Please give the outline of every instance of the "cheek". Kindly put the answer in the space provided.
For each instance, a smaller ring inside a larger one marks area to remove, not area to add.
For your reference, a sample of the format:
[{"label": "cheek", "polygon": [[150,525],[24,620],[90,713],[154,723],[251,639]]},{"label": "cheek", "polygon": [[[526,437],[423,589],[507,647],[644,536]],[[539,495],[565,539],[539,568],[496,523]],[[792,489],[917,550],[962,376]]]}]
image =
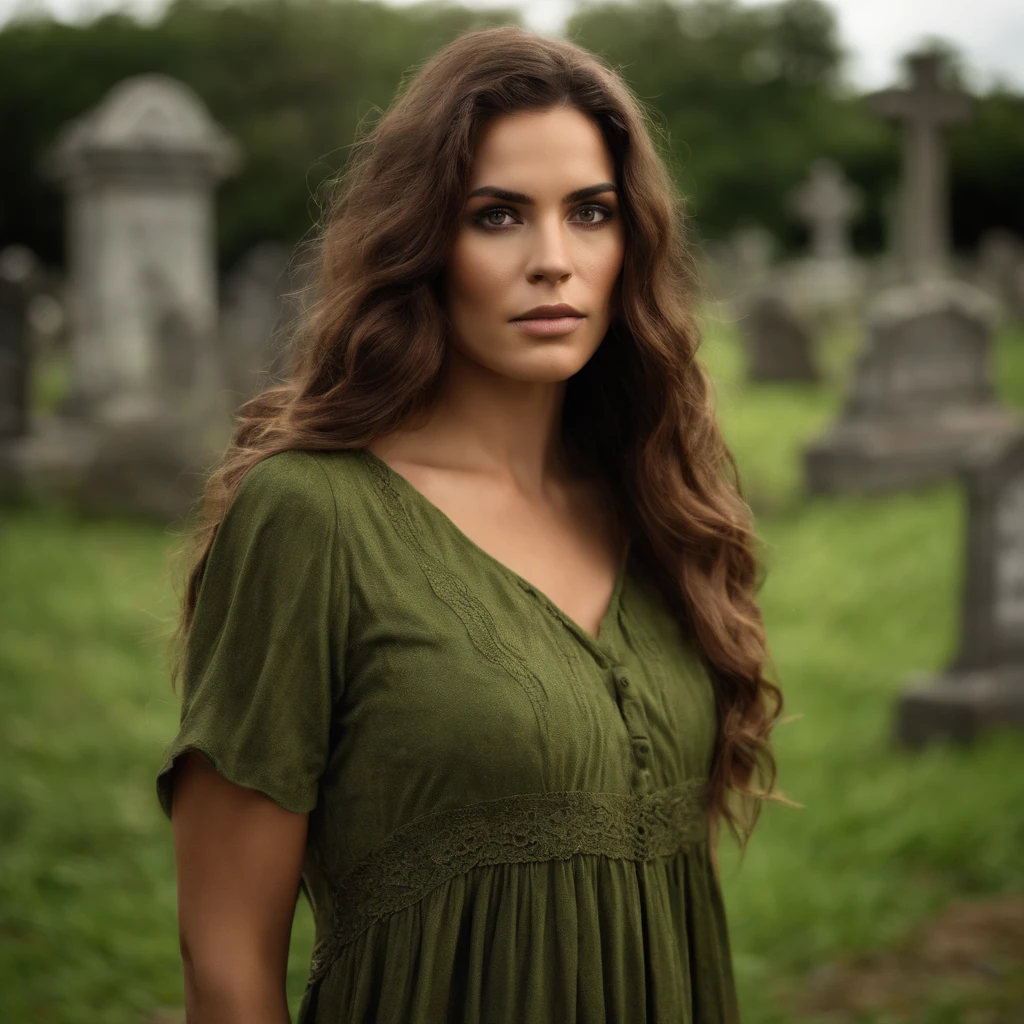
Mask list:
[{"label": "cheek", "polygon": [[497,289],[509,283],[515,276],[515,268],[508,252],[504,252],[500,246],[490,245],[467,232],[456,239],[449,262],[448,287],[450,301],[464,305],[493,304]]},{"label": "cheek", "polygon": [[576,274],[591,287],[598,290],[610,290],[618,276],[624,260],[624,241],[620,232],[609,231],[600,238],[580,247],[575,260]]}]

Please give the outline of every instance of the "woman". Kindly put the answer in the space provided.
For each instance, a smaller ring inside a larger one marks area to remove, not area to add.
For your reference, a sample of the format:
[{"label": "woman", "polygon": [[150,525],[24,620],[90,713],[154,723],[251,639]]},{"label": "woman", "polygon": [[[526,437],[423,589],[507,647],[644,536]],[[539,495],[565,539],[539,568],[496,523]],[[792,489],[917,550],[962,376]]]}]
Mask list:
[{"label": "woman", "polygon": [[289,377],[242,405],[234,441],[205,489],[205,519],[183,604],[182,725],[157,779],[160,801],[173,822],[189,1024],[287,1022],[284,967],[299,884],[314,909],[316,940],[301,1022],[589,1022],[714,1024],[738,1019],[726,925],[714,854],[717,825],[724,819],[744,844],[757,817],[756,775],[775,785],[769,737],[782,697],[762,673],[765,656],[750,519],[713,411],[688,298],[692,267],[680,237],[676,201],[636,100],[615,72],[577,46],[508,27],[467,33],[436,54],[358,147],[323,229],[318,298],[296,340]]}]

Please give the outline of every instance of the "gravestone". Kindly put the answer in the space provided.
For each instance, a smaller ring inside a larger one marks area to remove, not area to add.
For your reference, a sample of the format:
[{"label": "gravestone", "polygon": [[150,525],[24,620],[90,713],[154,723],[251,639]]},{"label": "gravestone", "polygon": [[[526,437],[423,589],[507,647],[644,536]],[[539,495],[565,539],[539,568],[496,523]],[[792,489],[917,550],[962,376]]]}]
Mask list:
[{"label": "gravestone", "polygon": [[1024,242],[1011,232],[1004,229],[990,229],[984,233],[979,241],[977,259],[977,277],[979,285],[997,298],[1009,318],[1024,319]]},{"label": "gravestone", "polygon": [[29,299],[24,263],[3,258],[0,262],[0,497],[16,496],[20,489],[20,475],[17,459],[18,446],[30,431],[30,352],[27,314]]},{"label": "gravestone", "polygon": [[73,351],[73,404],[83,417],[119,417],[171,404],[201,402],[207,395],[178,394],[170,401],[161,373],[160,324],[170,312],[185,318],[193,332],[211,339],[201,358],[200,377],[208,382],[207,391],[216,389],[216,294],[213,187],[237,162],[235,147],[210,118],[200,99],[182,83],[161,75],[144,75],[119,82],[96,107],[66,128],[49,156],[48,169],[67,192],[67,242],[74,322]]},{"label": "gravestone", "polygon": [[29,396],[30,362],[27,315],[29,296],[22,282],[0,272],[0,446],[24,436],[29,429]]},{"label": "gravestone", "polygon": [[861,209],[862,202],[860,192],[848,183],[839,165],[834,161],[825,158],[816,160],[811,166],[809,177],[794,193],[791,200],[793,210],[809,229],[811,257],[824,262],[844,262],[852,258],[849,236],[851,222]]},{"label": "gravestone", "polygon": [[919,281],[943,277],[947,269],[949,254],[947,162],[942,131],[947,125],[969,120],[974,103],[966,94],[946,87],[943,82],[944,64],[940,54],[924,52],[911,55],[907,60],[911,80],[909,87],[884,90],[867,96],[868,105],[881,116],[901,122],[903,126],[902,178],[898,198],[898,235],[906,280]]},{"label": "gravestone", "polygon": [[891,188],[883,193],[880,206],[883,230],[883,251],[874,259],[873,263],[870,287],[876,291],[907,283],[907,248],[903,234],[901,205],[898,190]]},{"label": "gravestone", "polygon": [[[37,443],[26,448],[21,461],[31,490],[65,490],[84,507],[148,513],[166,521],[187,513],[193,503],[199,471],[226,443],[231,427],[216,348],[217,314],[213,193],[216,183],[238,164],[238,152],[192,90],[174,79],[155,74],[126,79],[113,88],[97,106],[65,128],[47,159],[47,171],[65,188],[70,331],[70,394],[61,419],[46,423]],[[152,439],[152,460],[142,441]],[[157,463],[159,482],[151,487]]]},{"label": "gravestone", "polygon": [[286,371],[284,337],[294,317],[294,307],[286,299],[297,283],[289,272],[290,249],[277,243],[265,242],[253,247],[229,274],[224,282],[220,332],[220,342],[224,372],[225,387],[242,398],[247,398],[260,389],[263,380],[280,376]]},{"label": "gravestone", "polygon": [[969,741],[993,726],[1024,729],[1024,432],[1017,432],[978,450],[967,473],[968,506],[965,580],[962,593],[960,652],[947,672],[935,677],[915,680],[900,698],[896,722],[897,738],[912,747],[936,739]]},{"label": "gravestone", "polygon": [[756,288],[764,284],[770,274],[776,250],[776,241],[767,229],[758,225],[749,225],[735,230],[730,239],[734,265],[741,281],[741,287],[745,290]]},{"label": "gravestone", "polygon": [[941,85],[942,65],[939,56],[926,52],[909,58],[912,88],[888,90],[870,97],[872,106],[882,114],[905,121],[903,167],[897,236],[904,261],[903,283],[882,292],[867,311],[867,339],[855,366],[852,388],[838,422],[826,436],[809,445],[804,454],[808,487],[813,493],[890,491],[936,482],[962,471],[979,441],[1004,436],[1018,427],[1021,418],[998,403],[992,378],[991,351],[996,304],[978,288],[948,278],[947,189],[941,127],[970,116],[970,98]]},{"label": "gravestone", "polygon": [[63,279],[60,272],[43,266],[33,252],[25,246],[15,244],[0,250],[0,275],[19,282],[28,297],[27,316],[30,360],[34,368],[37,358],[49,356],[59,347],[64,339],[65,319],[63,297]]},{"label": "gravestone", "polygon": [[756,382],[817,382],[819,376],[814,364],[814,345],[810,329],[781,296],[775,293],[763,292],[754,295],[746,304],[745,313],[740,322],[747,350],[749,380]]},{"label": "gravestone", "polygon": [[770,285],[773,274],[773,266],[776,243],[770,232],[761,225],[746,225],[733,230],[726,239],[716,245],[704,244],[705,253],[712,258],[708,269],[713,277],[716,297],[733,304],[738,303]]},{"label": "gravestone", "polygon": [[958,281],[932,281],[888,290],[873,305],[868,316],[868,337],[855,365],[853,385],[840,417],[830,432],[806,448],[804,456],[808,487],[812,493],[885,492],[935,482],[959,473],[980,441],[1010,434],[1020,426],[1020,417],[1000,404],[994,386],[991,359],[991,335],[995,312],[993,302],[979,290]]},{"label": "gravestone", "polygon": [[861,193],[847,182],[840,166],[833,160],[819,159],[812,164],[808,179],[790,196],[791,207],[796,216],[808,226],[811,249],[808,256],[793,263],[787,271],[787,293],[800,308],[821,317],[859,305],[865,286],[863,267],[854,259],[850,243],[850,225],[862,206]]}]

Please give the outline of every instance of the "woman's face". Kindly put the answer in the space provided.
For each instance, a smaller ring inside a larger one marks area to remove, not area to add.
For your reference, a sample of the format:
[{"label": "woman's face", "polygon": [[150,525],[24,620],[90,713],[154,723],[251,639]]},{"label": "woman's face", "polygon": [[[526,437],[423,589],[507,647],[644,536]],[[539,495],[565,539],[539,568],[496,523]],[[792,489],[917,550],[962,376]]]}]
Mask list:
[{"label": "woman's face", "polygon": [[[617,196],[614,164],[597,127],[575,108],[557,108],[545,111],[506,115],[492,121],[482,133],[448,268],[445,297],[453,330],[451,343],[461,355],[498,374],[521,381],[546,382],[565,380],[585,365],[600,344],[613,314],[613,298],[624,255],[624,230]],[[559,333],[542,333],[545,325],[516,321],[536,307],[566,303],[581,315],[552,325]]]}]

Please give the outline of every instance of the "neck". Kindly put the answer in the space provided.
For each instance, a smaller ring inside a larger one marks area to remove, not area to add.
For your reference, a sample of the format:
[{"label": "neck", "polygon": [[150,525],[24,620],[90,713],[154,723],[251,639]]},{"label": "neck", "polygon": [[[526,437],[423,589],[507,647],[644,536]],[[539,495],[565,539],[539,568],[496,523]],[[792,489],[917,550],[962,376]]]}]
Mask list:
[{"label": "neck", "polygon": [[[566,381],[519,381],[492,371],[449,347],[446,355],[438,397],[417,428],[401,431],[403,457],[471,472],[513,485],[524,494],[539,496],[551,480],[565,481],[571,474],[561,426]],[[398,442],[388,447],[398,451]]]}]

